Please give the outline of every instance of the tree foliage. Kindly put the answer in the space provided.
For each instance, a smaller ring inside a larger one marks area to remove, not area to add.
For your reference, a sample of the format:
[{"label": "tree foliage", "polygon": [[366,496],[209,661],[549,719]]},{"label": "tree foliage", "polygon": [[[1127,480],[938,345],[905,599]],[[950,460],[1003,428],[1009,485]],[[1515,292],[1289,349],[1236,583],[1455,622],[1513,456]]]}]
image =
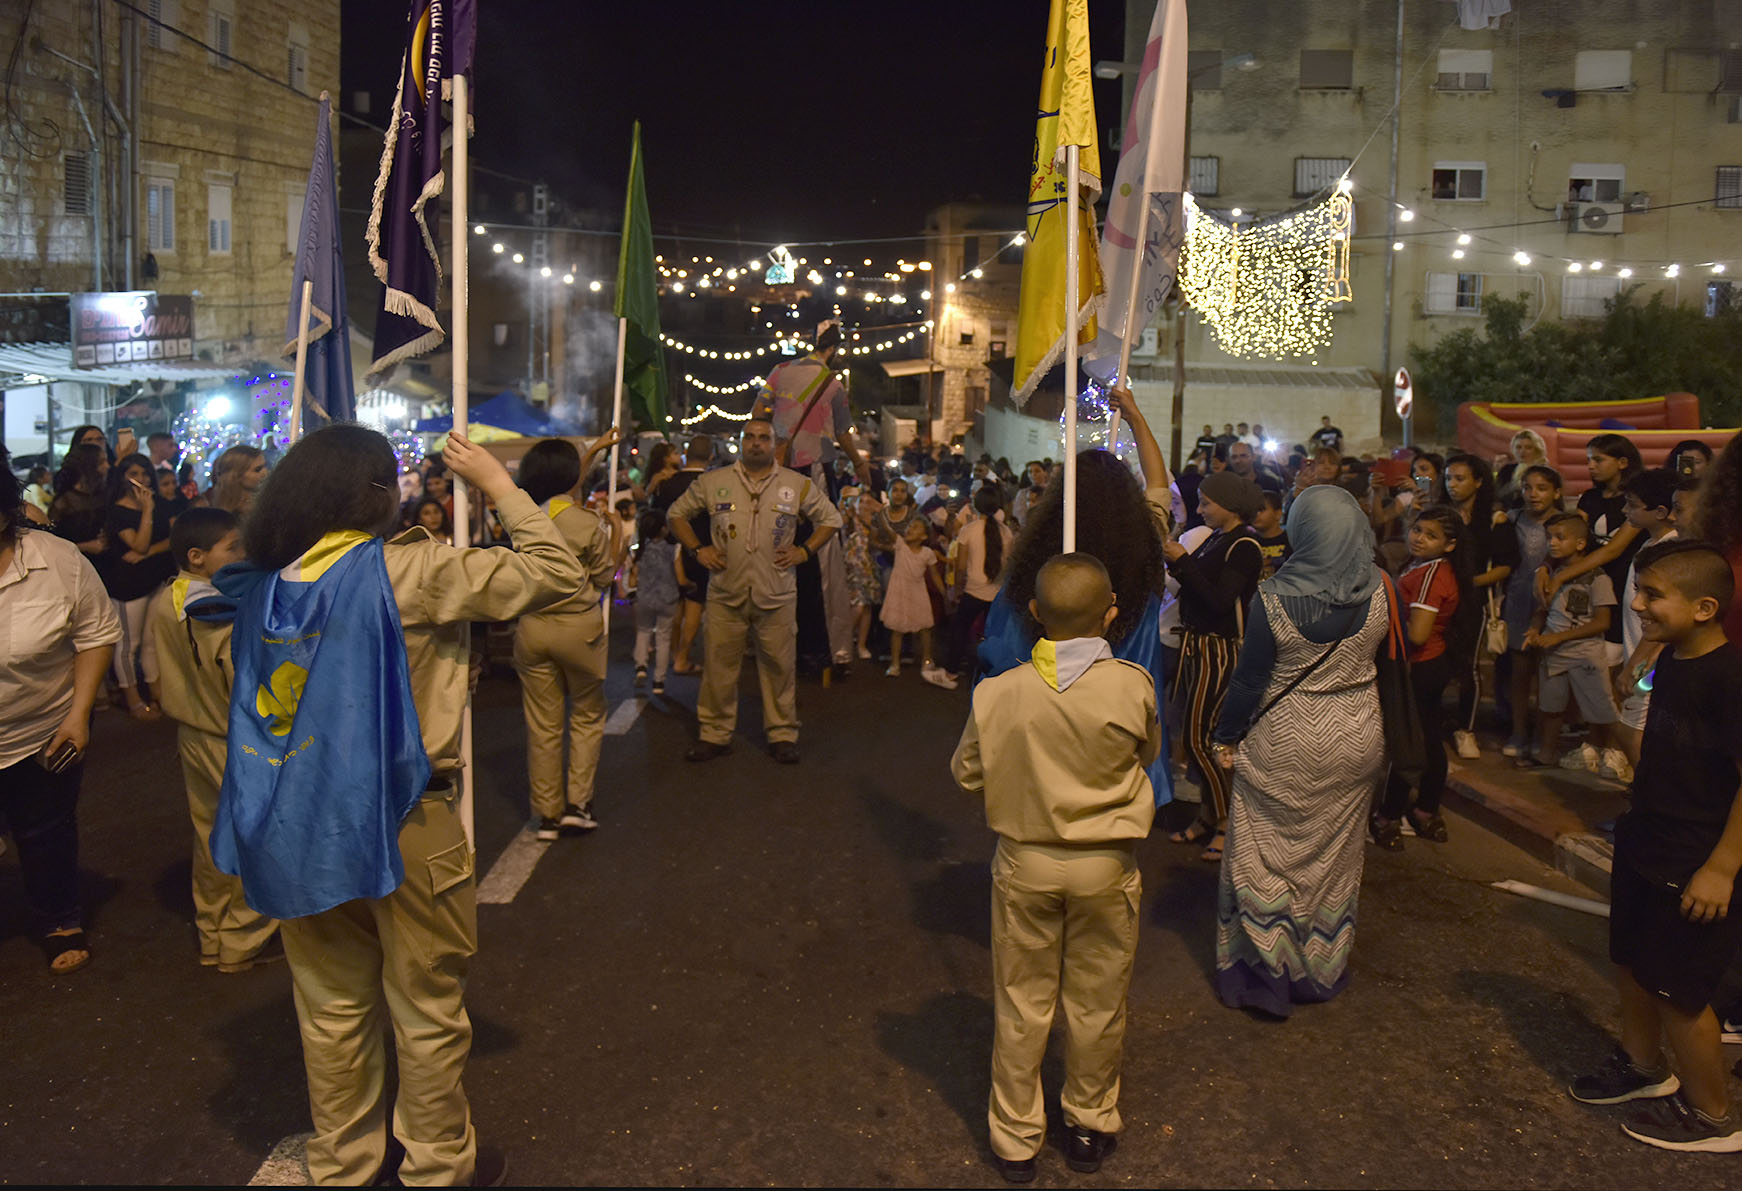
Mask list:
[{"label": "tree foliage", "polygon": [[1526,329],[1526,300],[1483,297],[1484,328],[1467,328],[1446,336],[1429,348],[1411,348],[1417,400],[1433,411],[1443,434],[1454,434],[1456,405],[1465,401],[1530,402],[1634,400],[1683,390],[1700,396],[1704,424],[1722,426],[1742,425],[1742,311],[1731,309],[1709,318],[1695,308],[1667,304],[1660,293],[1639,302],[1636,287],[1617,296],[1602,319],[1567,322],[1543,320]]}]

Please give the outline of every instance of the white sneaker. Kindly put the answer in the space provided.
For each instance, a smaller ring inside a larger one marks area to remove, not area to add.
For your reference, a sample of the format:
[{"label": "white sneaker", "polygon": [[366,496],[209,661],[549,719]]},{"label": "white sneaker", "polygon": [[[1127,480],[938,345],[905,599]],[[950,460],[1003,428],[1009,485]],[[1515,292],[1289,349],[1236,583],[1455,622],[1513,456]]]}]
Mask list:
[{"label": "white sneaker", "polygon": [[1594,773],[1598,771],[1601,759],[1596,749],[1588,743],[1583,743],[1576,749],[1569,750],[1560,757],[1559,765],[1562,769]]},{"label": "white sneaker", "polygon": [[1721,1022],[1720,1042],[1727,1044],[1735,1044],[1742,1043],[1742,1021],[1726,1019]]},{"label": "white sneaker", "polygon": [[927,665],[921,668],[921,677],[926,682],[939,687],[952,690],[957,688],[957,678],[939,666]]},{"label": "white sneaker", "polygon": [[1502,755],[1508,757],[1516,757],[1528,754],[1530,745],[1515,737],[1510,739],[1502,747]]},{"label": "white sneaker", "polygon": [[1460,730],[1454,732],[1453,736],[1457,755],[1464,759],[1478,759],[1481,755],[1481,751],[1473,732]]},{"label": "white sneaker", "polygon": [[567,804],[559,820],[560,826],[566,828],[574,828],[582,830],[592,830],[598,827],[600,823],[590,814],[590,804],[585,807],[580,807],[573,804]]},{"label": "white sneaker", "polygon": [[1633,781],[1633,769],[1622,750],[1609,748],[1602,751],[1598,775],[1625,783]]}]

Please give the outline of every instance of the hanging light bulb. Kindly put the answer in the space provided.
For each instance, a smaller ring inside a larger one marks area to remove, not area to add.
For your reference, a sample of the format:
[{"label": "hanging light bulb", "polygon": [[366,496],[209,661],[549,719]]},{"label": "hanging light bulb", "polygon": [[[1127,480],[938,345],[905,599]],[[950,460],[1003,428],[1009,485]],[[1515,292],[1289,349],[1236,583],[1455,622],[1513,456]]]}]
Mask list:
[{"label": "hanging light bulb", "polygon": [[1472,241],[1472,237],[1467,233],[1460,233],[1457,239],[1457,243],[1461,246],[1468,246]]}]

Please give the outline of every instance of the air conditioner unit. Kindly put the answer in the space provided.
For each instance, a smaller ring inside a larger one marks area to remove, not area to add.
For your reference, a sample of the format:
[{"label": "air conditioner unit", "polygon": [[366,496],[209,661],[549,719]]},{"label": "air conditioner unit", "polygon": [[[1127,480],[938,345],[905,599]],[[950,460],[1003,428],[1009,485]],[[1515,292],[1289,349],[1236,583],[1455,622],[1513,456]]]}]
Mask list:
[{"label": "air conditioner unit", "polygon": [[1566,205],[1568,229],[1569,233],[1620,234],[1623,230],[1623,205],[1619,203],[1570,203]]},{"label": "air conditioner unit", "polygon": [[1624,206],[1626,213],[1643,213],[1649,211],[1651,195],[1647,192],[1632,192],[1626,196]]}]

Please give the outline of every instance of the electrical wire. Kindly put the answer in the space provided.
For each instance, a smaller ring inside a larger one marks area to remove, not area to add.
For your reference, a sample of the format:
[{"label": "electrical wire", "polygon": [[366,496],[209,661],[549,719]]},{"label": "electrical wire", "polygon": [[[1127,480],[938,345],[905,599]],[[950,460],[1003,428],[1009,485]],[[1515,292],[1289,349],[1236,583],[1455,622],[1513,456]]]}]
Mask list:
[{"label": "electrical wire", "polygon": [[27,0],[21,17],[15,42],[6,64],[3,87],[0,91],[0,101],[4,108],[4,117],[0,124],[6,138],[16,144],[24,156],[37,159],[46,159],[59,154],[63,144],[60,128],[55,122],[45,117],[32,124],[18,109],[14,97],[18,69],[35,5],[35,0]]}]

